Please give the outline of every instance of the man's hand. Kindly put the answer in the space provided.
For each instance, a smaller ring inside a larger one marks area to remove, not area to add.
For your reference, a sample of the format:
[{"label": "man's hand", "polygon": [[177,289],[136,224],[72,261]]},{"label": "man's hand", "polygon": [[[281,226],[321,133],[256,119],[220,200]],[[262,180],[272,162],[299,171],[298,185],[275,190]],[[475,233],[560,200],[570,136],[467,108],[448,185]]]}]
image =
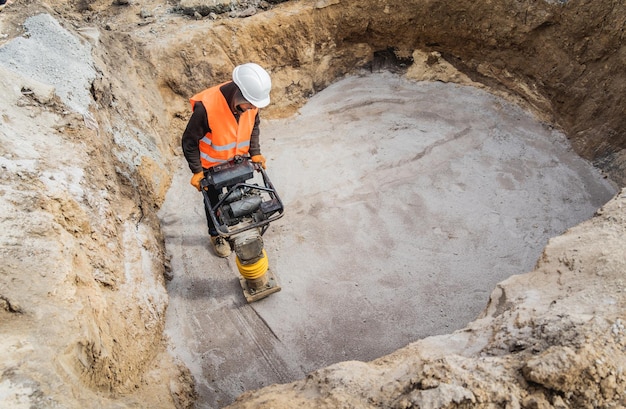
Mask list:
[{"label": "man's hand", "polygon": [[252,162],[259,163],[260,163],[263,169],[266,169],[266,160],[263,155],[259,154],[260,155],[253,155],[251,158]]},{"label": "man's hand", "polygon": [[192,186],[196,187],[196,188],[199,192],[201,189],[200,183],[203,178],[204,180],[204,172],[197,172],[199,173],[195,173],[192,177],[190,183]]}]

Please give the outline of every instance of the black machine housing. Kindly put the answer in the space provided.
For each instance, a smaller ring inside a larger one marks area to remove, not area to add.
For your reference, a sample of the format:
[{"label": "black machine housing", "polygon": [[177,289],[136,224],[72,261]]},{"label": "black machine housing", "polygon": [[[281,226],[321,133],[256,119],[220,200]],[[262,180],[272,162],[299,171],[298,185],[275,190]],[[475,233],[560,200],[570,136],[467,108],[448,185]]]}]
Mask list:
[{"label": "black machine housing", "polygon": [[[205,178],[201,181],[201,185],[205,207],[214,224],[219,235],[228,238],[250,229],[259,228],[261,235],[267,230],[269,223],[283,217],[284,207],[274,187],[262,166],[258,163],[251,162],[249,157],[238,156],[230,161],[213,167],[205,172]],[[208,190],[210,184],[219,192],[219,200],[215,205],[211,205]],[[261,174],[262,184],[255,183],[255,170]]]}]

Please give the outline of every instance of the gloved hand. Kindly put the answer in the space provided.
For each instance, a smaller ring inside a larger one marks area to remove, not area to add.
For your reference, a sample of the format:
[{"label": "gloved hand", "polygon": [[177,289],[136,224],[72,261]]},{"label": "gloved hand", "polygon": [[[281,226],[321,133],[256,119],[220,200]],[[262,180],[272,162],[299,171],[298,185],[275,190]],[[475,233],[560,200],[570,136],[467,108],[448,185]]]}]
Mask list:
[{"label": "gloved hand", "polygon": [[194,186],[199,192],[201,189],[200,183],[203,178],[204,180],[204,172],[198,172],[193,175],[191,179],[190,184]]},{"label": "gloved hand", "polygon": [[251,156],[251,158],[252,162],[259,163],[260,163],[263,169],[266,169],[266,160],[263,155],[259,154],[260,155],[255,155]]}]

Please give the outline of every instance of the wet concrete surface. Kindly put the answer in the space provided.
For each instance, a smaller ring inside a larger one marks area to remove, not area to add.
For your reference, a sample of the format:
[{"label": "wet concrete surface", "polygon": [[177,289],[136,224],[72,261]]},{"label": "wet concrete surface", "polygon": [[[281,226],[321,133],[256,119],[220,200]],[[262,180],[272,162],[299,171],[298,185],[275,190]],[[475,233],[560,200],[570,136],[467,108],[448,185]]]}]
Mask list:
[{"label": "wet concrete surface", "polygon": [[615,188],[595,169],[573,153],[564,135],[513,105],[482,90],[453,84],[408,81],[388,73],[345,78],[313,97],[296,116],[283,120],[264,120],[261,133],[263,153],[268,160],[268,173],[285,204],[285,216],[272,224],[263,237],[272,271],[278,276],[283,290],[255,303],[247,304],[241,290],[234,254],[227,259],[216,258],[210,250],[201,195],[189,185],[190,174],[183,157],[160,215],[173,271],[168,287],[170,298],[166,330],[173,354],[189,367],[196,380],[199,408],[225,407],[244,391],[298,379],[316,369],[344,360],[372,360],[421,338],[461,329],[482,311],[495,284],[507,277],[531,270],[549,238],[586,219],[615,194]]}]

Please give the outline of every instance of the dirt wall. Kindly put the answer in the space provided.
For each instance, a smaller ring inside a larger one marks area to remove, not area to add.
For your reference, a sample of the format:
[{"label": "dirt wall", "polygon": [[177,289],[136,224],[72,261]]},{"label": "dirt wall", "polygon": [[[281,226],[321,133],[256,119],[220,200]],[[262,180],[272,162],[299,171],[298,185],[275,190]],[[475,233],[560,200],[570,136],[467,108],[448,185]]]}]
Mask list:
[{"label": "dirt wall", "polygon": [[159,34],[161,51],[154,57],[154,61],[168,61],[167,67],[160,66],[160,78],[180,96],[189,95],[194,90],[227,77],[235,63],[248,59],[258,61],[271,69],[276,86],[273,90],[274,104],[266,111],[270,115],[290,115],[308,97],[346,73],[363,66],[378,68],[375,54],[392,49],[400,62],[410,59],[414,50],[436,51],[475,81],[520,98],[541,117],[563,128],[570,137],[577,152],[606,170],[618,184],[624,185],[624,170],[621,159],[626,143],[624,132],[626,125],[626,96],[624,29],[626,21],[626,8],[617,1],[594,2],[502,1],[480,2],[400,1],[370,2],[325,0],[314,2],[290,2],[249,19],[219,20],[211,24],[191,21],[178,36],[165,31]]},{"label": "dirt wall", "polygon": [[[3,34],[0,55],[2,169],[0,271],[0,324],[1,338],[0,407],[53,407],[174,406],[179,390],[184,397],[186,369],[177,365],[166,353],[162,332],[168,299],[164,286],[165,256],[159,222],[154,212],[169,183],[167,168],[168,144],[158,141],[165,133],[158,119],[158,93],[137,90],[136,76],[146,76],[145,67],[133,64],[134,54],[122,44],[108,48],[98,41],[98,29],[72,26],[72,19],[54,18],[55,11],[44,4],[24,4],[25,9],[14,9],[11,3],[0,14],[0,29]],[[103,57],[116,59],[118,66],[99,59]]]}]

